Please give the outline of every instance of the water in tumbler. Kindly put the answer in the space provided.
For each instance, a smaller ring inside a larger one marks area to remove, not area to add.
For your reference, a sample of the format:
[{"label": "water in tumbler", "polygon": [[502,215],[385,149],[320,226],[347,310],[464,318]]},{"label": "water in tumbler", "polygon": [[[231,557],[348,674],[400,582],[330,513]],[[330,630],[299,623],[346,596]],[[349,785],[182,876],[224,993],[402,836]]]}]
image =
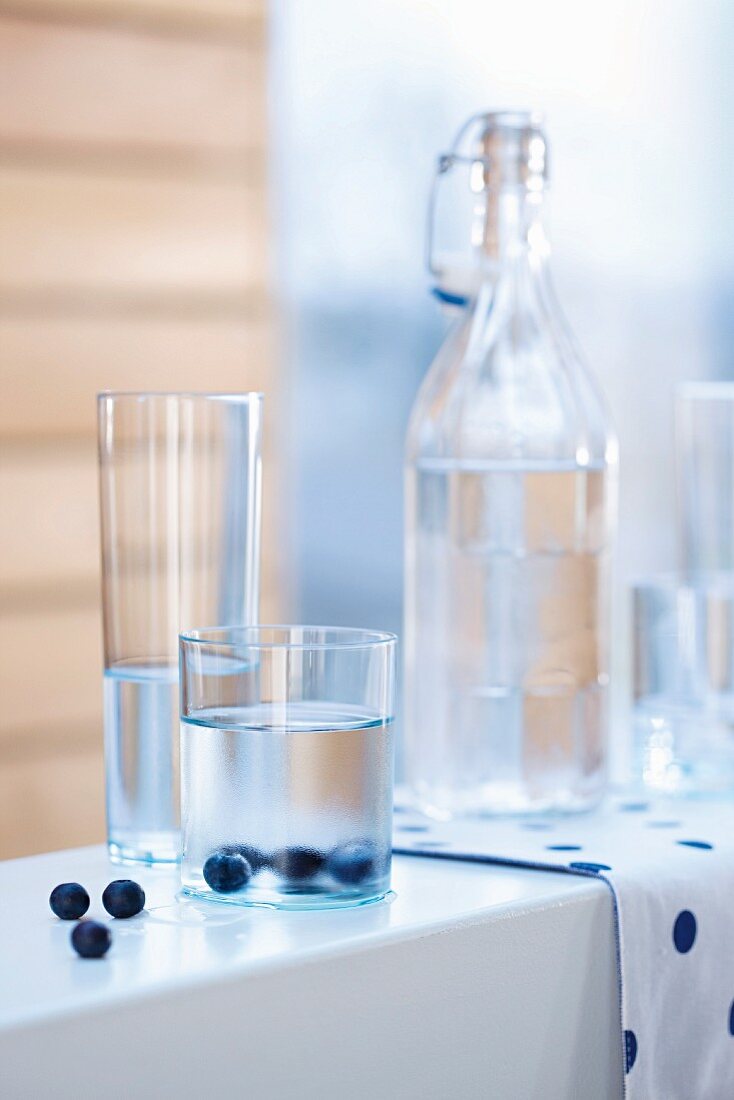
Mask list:
[{"label": "water in tumbler", "polygon": [[104,686],[107,792],[109,845],[111,854],[118,859],[142,861],[177,861],[179,852],[178,666],[154,663],[139,665],[122,663],[105,671]]},{"label": "water in tumbler", "polygon": [[[384,895],[389,885],[392,810],[391,801],[392,763],[390,722],[362,710],[332,702],[311,701],[288,704],[269,703],[251,707],[224,707],[196,712],[196,719],[181,722],[183,859],[182,882],[186,892],[239,901],[303,908],[371,901]],[[215,891],[206,880],[205,861],[221,852],[243,854],[253,874],[248,883],[232,890]]]},{"label": "water in tumbler", "polygon": [[604,780],[607,674],[603,609],[599,605],[606,568],[605,469],[568,463],[502,463],[421,459],[409,470],[406,508],[418,521],[407,547],[406,682],[406,756],[412,786],[424,808],[435,814],[584,808],[598,799]]}]

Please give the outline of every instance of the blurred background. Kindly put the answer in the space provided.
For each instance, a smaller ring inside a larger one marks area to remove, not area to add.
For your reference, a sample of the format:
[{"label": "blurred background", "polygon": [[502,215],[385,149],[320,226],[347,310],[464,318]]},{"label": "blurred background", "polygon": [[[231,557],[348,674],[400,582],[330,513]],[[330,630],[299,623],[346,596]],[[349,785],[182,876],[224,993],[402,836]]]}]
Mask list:
[{"label": "blurred background", "polygon": [[[25,0],[0,4],[0,692],[0,858],[104,838],[101,700],[101,644],[95,394],[99,389],[265,390],[274,415],[276,380],[268,270],[267,171],[267,10],[258,0]],[[270,483],[262,614],[280,618],[273,522],[276,495]]]},{"label": "blurred background", "polygon": [[734,9],[724,0],[618,0],[602,7],[570,0],[483,6],[469,0],[373,0],[370,5],[331,0],[0,0],[0,858],[97,840],[104,836],[97,507],[94,393],[100,389],[264,389],[268,406],[262,619],[342,623],[400,630],[402,588],[401,445],[411,402],[448,323],[428,294],[422,256],[426,203],[435,161],[466,117],[480,109],[531,107],[546,113],[552,154],[554,268],[561,302],[607,395],[619,430],[622,458],[615,671],[618,729],[623,740],[627,671],[625,591],[631,576],[673,565],[672,387],[682,378],[734,378],[729,348],[734,327],[733,100]]}]

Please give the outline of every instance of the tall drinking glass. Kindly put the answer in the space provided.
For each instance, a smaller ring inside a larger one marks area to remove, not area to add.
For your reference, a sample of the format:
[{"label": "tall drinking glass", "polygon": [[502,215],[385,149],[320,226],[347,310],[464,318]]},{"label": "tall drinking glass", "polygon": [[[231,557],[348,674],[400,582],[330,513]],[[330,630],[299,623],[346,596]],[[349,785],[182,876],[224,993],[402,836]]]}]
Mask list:
[{"label": "tall drinking glass", "polygon": [[259,578],[262,396],[257,394],[102,393],[98,399],[104,651],[104,707],[108,845],[113,860],[174,863],[180,855],[178,632],[203,623],[250,624],[257,621]]},{"label": "tall drinking glass", "polygon": [[683,383],[678,389],[676,404],[676,447],[682,563],[686,578],[692,582],[710,580],[719,575],[734,575],[734,383],[722,382]]},{"label": "tall drinking glass", "polygon": [[303,909],[355,905],[381,898],[389,888],[392,821],[393,723],[395,636],[356,629],[291,626],[198,630],[181,636],[181,749],[183,850],[182,881],[185,892],[236,903]]}]

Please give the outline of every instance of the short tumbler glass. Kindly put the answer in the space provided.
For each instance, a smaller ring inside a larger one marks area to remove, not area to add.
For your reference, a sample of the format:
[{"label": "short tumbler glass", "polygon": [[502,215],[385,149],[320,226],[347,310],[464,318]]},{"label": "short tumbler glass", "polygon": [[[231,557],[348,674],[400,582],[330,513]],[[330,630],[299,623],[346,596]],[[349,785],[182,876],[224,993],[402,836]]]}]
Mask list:
[{"label": "short tumbler glass", "polygon": [[302,909],[351,906],[377,900],[389,890],[392,824],[394,672],[396,639],[390,634],[355,629],[301,626],[260,626],[198,630],[181,635],[181,759],[183,848],[181,873],[184,893],[240,904]]}]

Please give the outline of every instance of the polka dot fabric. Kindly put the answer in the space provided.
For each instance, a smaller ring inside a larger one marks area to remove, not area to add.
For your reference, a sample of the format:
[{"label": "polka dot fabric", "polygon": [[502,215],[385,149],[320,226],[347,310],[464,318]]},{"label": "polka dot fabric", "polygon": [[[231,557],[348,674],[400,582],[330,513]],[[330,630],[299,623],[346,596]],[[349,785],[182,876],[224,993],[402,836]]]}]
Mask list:
[{"label": "polka dot fabric", "polygon": [[508,863],[595,877],[611,888],[616,909],[622,1016],[619,1042],[626,1100],[717,1100],[734,1096],[734,804],[648,801],[619,795],[594,814],[519,820],[434,823],[412,811],[403,797],[395,817],[394,851],[424,857]]}]

